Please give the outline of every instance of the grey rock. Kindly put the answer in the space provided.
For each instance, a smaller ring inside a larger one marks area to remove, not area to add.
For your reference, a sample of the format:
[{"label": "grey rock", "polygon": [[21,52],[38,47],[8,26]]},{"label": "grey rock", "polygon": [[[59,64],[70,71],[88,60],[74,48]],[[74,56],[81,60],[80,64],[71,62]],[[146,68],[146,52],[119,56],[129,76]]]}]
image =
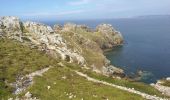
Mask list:
[{"label": "grey rock", "polygon": [[112,33],[110,34],[115,34],[115,30],[112,26],[111,24],[101,24],[97,26],[96,29],[97,32],[100,32],[106,35]]},{"label": "grey rock", "polygon": [[29,92],[28,91],[25,95],[26,98],[31,98],[32,94]]},{"label": "grey rock", "polygon": [[159,91],[168,96],[170,96],[170,87],[166,86],[164,86],[161,84],[162,82],[161,83],[159,79],[156,84],[151,84],[151,86],[152,86]]},{"label": "grey rock", "polygon": [[170,81],[170,77],[167,77],[166,80],[169,81]]},{"label": "grey rock", "polygon": [[[0,25],[2,26],[0,29],[0,36],[4,35],[5,36],[9,38],[15,39],[26,43],[30,45],[33,45],[39,48],[39,50],[45,51],[53,56],[57,58],[61,58],[63,60],[67,60],[70,62],[76,62],[79,64],[83,65],[85,64],[85,60],[81,54],[75,52],[68,48],[66,42],[62,37],[60,34],[55,33],[53,29],[49,26],[40,23],[32,22],[23,22],[25,23],[20,22],[19,18],[15,17],[7,16],[9,17],[2,17],[0,20]],[[68,30],[72,25],[67,24],[69,25],[65,25],[68,27]]]},{"label": "grey rock", "polygon": [[53,28],[55,32],[59,32],[64,28],[60,25],[56,24],[56,26],[55,24]]},{"label": "grey rock", "polygon": [[77,29],[79,29],[83,30],[87,32],[92,32],[92,28],[91,30],[87,25],[77,25]]},{"label": "grey rock", "polygon": [[105,67],[104,68],[103,73],[110,76],[116,76],[125,77],[124,70],[121,69],[112,65],[110,65]]},{"label": "grey rock", "polygon": [[3,34],[4,34],[10,38],[13,38],[18,40],[21,41],[21,33],[22,35],[21,27],[21,23],[18,17],[6,16],[8,17],[3,17],[0,19],[1,33],[0,31],[1,35],[3,30]]},{"label": "grey rock", "polygon": [[101,37],[99,38],[104,37],[102,38],[106,41],[104,43],[100,41],[100,39],[98,39],[98,41],[96,41],[101,47],[103,49],[109,49],[114,47],[112,46],[115,46],[123,44],[123,37],[120,32],[116,31],[112,26],[113,25],[107,24],[101,24],[97,26],[96,29],[97,32],[101,34],[100,35]]}]

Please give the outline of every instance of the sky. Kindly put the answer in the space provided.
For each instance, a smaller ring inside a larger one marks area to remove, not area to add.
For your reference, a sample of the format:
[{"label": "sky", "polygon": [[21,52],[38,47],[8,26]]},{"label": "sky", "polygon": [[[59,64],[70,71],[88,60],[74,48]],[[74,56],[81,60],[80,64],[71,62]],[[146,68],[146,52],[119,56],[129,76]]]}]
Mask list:
[{"label": "sky", "polygon": [[127,18],[136,16],[151,15],[169,15],[170,13],[170,0],[0,0],[1,5],[0,8],[0,16],[16,16],[20,17],[24,19],[54,19],[58,20],[73,19],[101,19],[122,18]]}]

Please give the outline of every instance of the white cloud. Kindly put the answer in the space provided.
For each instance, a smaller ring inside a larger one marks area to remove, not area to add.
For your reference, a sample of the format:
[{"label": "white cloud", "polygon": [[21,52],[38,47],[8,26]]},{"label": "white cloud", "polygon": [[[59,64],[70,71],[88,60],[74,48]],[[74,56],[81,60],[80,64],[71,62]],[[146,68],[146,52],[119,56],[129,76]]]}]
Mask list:
[{"label": "white cloud", "polygon": [[70,11],[60,12],[55,15],[59,15],[57,16],[61,15],[65,15],[74,14],[85,12],[84,10],[74,10]]},{"label": "white cloud", "polygon": [[21,15],[24,16],[29,16],[27,17],[31,16],[29,17],[40,16],[47,16],[45,17],[50,16],[63,16],[72,14],[76,14],[81,13],[86,11],[82,10],[70,10],[68,11],[54,12],[50,12],[36,13],[26,13]]}]

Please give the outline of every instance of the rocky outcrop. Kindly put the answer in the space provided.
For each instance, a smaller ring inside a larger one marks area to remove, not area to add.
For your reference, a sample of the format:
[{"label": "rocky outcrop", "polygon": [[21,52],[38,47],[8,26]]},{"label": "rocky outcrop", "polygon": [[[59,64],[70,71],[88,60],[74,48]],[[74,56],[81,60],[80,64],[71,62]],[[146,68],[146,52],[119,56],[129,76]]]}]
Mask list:
[{"label": "rocky outcrop", "polygon": [[64,25],[63,30],[66,31],[75,31],[77,27],[77,25],[72,23],[68,23]]},{"label": "rocky outcrop", "polygon": [[0,36],[1,36],[18,40],[23,43],[35,48],[37,48],[40,50],[44,51],[55,58],[65,60],[68,62],[73,63],[77,63],[82,66],[91,66],[92,69],[101,73],[109,75],[117,75],[125,73],[120,69],[110,65],[110,63],[103,54],[103,49],[111,48],[116,45],[119,45],[123,43],[123,39],[120,33],[114,30],[112,26],[107,24],[102,24],[98,26],[97,25],[96,31],[92,30],[88,26],[84,25],[78,25],[69,23],[64,25],[64,27],[63,27],[59,25],[55,25],[53,29],[49,26],[40,23],[32,22],[22,22],[16,17],[12,17],[8,16],[10,17],[2,17],[0,20]]},{"label": "rocky outcrop", "polygon": [[62,30],[62,26],[58,24],[54,25],[54,31],[57,32],[61,31]]},{"label": "rocky outcrop", "polygon": [[152,86],[161,92],[163,93],[161,94],[164,94],[168,96],[170,96],[170,87],[163,84],[167,83],[166,84],[168,83],[169,85],[170,81],[169,78],[164,79],[166,80],[158,80],[156,84],[152,83],[151,86]]},{"label": "rocky outcrop", "polygon": [[70,50],[72,49],[67,48],[66,41],[64,40],[63,39],[60,34],[55,33],[51,27],[40,23],[30,22],[23,22],[25,23],[20,22],[19,18],[13,17],[3,17],[0,19],[1,21],[1,30],[2,35],[7,37],[10,38],[16,39],[20,41],[28,44],[33,46],[33,45],[37,47],[42,50],[46,51],[49,54],[57,58],[61,58],[62,60],[66,60],[71,63],[74,62],[76,62],[81,65],[85,65],[85,59],[79,53],[72,51]]},{"label": "rocky outcrop", "polygon": [[102,24],[98,26],[97,25],[96,31],[89,28],[88,26],[84,25],[78,25],[70,23],[68,23],[63,26],[54,25],[54,30],[62,35],[63,38],[67,41],[67,45],[70,45],[73,49],[77,51],[82,52],[83,57],[86,59],[87,65],[87,66],[91,66],[92,70],[96,72],[105,74],[106,75],[115,75],[124,76],[124,71],[118,68],[111,65],[110,66],[110,62],[103,54],[103,49],[108,49],[113,48],[113,46],[119,45],[123,43],[123,38],[120,33],[115,30],[114,30],[112,26],[108,24]]},{"label": "rocky outcrop", "polygon": [[26,90],[29,86],[33,84],[33,78],[36,76],[42,76],[42,74],[46,72],[51,68],[52,68],[51,65],[50,67],[42,69],[32,73],[28,74],[29,75],[23,76],[21,78],[21,76],[17,78],[16,82],[9,84],[16,89],[15,90],[13,93],[15,94],[19,94]]},{"label": "rocky outcrop", "polygon": [[111,34],[115,34],[115,29],[111,26],[113,25],[107,24],[100,24],[102,25],[98,25],[96,28],[96,31],[101,32],[103,34],[107,35]]},{"label": "rocky outcrop", "polygon": [[[96,42],[100,45],[102,49],[110,49],[114,47],[112,46],[115,46],[123,44],[123,38],[120,32],[116,31],[112,26],[113,25],[107,24],[100,24],[102,25],[98,25],[96,28],[96,30],[100,36],[99,39],[98,38]],[[103,37],[104,41],[102,42],[100,42],[100,37]]]},{"label": "rocky outcrop", "polygon": [[21,34],[22,36],[21,26],[19,18],[15,17],[2,17],[0,20],[0,34],[3,35],[7,36],[9,38],[13,38],[18,40],[21,41]]},{"label": "rocky outcrop", "polygon": [[51,54],[55,55],[54,54],[58,56],[58,55],[54,53],[58,53],[63,60],[66,60],[72,63],[73,62],[79,62],[77,63],[81,65],[85,64],[85,61],[83,57],[79,54],[70,50],[71,49],[67,48],[66,41],[64,40],[63,39],[60,34],[55,33],[51,27],[49,26],[44,25],[42,24],[31,22],[25,22],[27,23],[23,23],[24,29],[28,32],[23,34],[25,35],[25,36],[35,44],[39,45],[41,48],[43,43],[46,46],[42,48],[45,49],[43,50],[50,52],[54,52]]}]

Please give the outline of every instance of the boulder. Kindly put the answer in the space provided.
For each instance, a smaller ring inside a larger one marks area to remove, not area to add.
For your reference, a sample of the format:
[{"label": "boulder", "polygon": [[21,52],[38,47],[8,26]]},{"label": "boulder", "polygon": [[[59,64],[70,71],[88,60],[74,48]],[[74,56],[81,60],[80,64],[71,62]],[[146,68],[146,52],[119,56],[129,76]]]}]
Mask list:
[{"label": "boulder", "polygon": [[114,76],[125,77],[124,70],[121,69],[112,65],[108,65],[110,66],[106,66],[103,71],[103,73],[110,76]]}]

